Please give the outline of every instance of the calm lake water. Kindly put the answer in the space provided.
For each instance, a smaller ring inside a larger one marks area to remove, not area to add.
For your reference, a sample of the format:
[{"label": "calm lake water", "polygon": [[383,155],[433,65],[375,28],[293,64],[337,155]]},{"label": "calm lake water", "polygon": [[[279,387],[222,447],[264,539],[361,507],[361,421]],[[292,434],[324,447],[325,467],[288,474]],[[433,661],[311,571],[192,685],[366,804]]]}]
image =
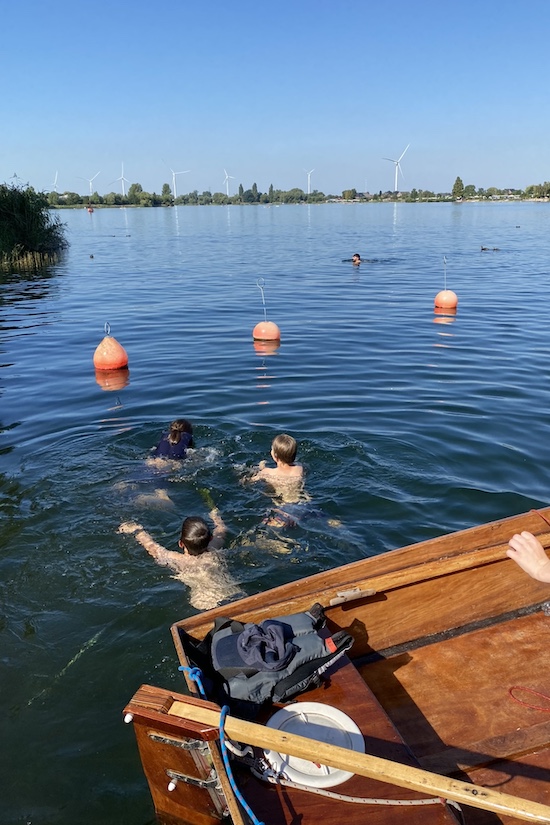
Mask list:
[{"label": "calm lake water", "polygon": [[[133,539],[116,533],[121,520],[139,520],[159,541],[174,550],[182,516],[207,513],[205,488],[220,508],[229,528],[227,559],[232,576],[247,594],[349,561],[548,503],[550,452],[549,280],[550,208],[545,204],[406,204],[245,207],[64,211],[70,247],[63,261],[38,278],[9,278],[1,284],[0,652],[2,659],[1,823],[143,825],[154,815],[131,727],[122,723],[121,710],[142,682],[182,689],[169,624],[193,613],[185,586],[153,561]],[[282,430],[297,437],[313,514],[296,527],[276,532],[261,523],[272,502],[265,488],[240,484],[247,469],[269,455],[271,439]],[[187,417],[194,423],[197,451],[171,476],[154,476],[144,460],[171,418]],[[97,383],[91,360],[107,321],[130,358],[129,385],[108,391]],[[264,316],[258,278],[264,278],[267,316],[281,327],[282,345],[273,355],[255,350],[251,330]],[[434,315],[433,298],[446,282],[460,297],[456,317]],[[167,491],[174,506],[155,506],[155,489]],[[342,261],[356,252],[369,260],[358,269]]]}]

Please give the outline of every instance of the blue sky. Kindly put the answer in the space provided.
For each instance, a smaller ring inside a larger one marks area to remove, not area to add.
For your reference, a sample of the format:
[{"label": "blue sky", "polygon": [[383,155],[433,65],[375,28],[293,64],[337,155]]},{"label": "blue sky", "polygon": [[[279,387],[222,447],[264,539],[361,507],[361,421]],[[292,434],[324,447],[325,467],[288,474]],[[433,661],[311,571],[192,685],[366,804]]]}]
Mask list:
[{"label": "blue sky", "polygon": [[231,191],[257,183],[259,189],[299,187],[307,191],[307,170],[313,169],[310,187],[334,194],[346,189],[393,190],[394,166],[383,157],[397,158],[408,144],[400,189],[422,188],[448,192],[458,174],[467,185],[521,188],[550,179],[550,158],[547,51],[550,11],[549,0],[446,0],[169,0],[121,2],[114,0],[4,0],[1,13],[0,181],[9,181],[14,174],[38,189],[50,190],[58,172],[57,191],[89,192],[87,180],[100,171],[93,185],[101,194],[120,189],[121,163],[128,182],[140,182],[145,190],[160,192],[163,183],[173,181],[170,169],[191,171],[177,178],[178,193],[197,190],[224,191],[224,167],[233,178]]}]

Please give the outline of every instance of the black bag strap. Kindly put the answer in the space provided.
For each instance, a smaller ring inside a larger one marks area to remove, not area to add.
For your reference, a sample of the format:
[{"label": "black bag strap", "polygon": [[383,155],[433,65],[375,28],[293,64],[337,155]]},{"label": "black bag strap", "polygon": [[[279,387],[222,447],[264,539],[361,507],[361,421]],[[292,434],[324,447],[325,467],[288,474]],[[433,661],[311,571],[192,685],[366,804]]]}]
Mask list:
[{"label": "black bag strap", "polygon": [[312,619],[314,623],[314,629],[318,630],[322,628],[326,625],[326,616],[324,612],[324,609],[320,603],[316,602],[312,606],[307,612]]},{"label": "black bag strap", "polygon": [[331,637],[333,649],[324,656],[309,661],[301,665],[292,673],[279,682],[275,686],[273,694],[273,701],[280,702],[288,699],[305,689],[345,653],[350,649],[353,643],[353,637],[344,631],[339,631]]},{"label": "black bag strap", "polygon": [[201,653],[211,659],[211,652],[212,640],[215,633],[227,627],[231,627],[232,633],[241,633],[245,626],[239,621],[226,617],[217,617],[211,630],[206,635],[202,641],[197,646],[197,648]]}]

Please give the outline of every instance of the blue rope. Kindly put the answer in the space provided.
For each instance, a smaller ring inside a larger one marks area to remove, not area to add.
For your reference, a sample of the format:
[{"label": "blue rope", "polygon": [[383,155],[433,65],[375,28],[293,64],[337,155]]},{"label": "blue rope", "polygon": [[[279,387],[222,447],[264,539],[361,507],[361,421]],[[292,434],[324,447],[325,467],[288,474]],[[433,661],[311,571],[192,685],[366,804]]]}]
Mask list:
[{"label": "blue rope", "polygon": [[236,784],[233,776],[227,751],[225,731],[224,727],[226,717],[229,711],[229,706],[224,706],[221,711],[219,728],[220,732],[220,745],[222,757],[228,779],[236,797],[254,825],[265,825],[255,815],[244,799]]},{"label": "blue rope", "polygon": [[201,681],[202,673],[200,669],[196,667],[183,666],[179,666],[177,670],[187,673],[188,677],[197,684],[201,697],[206,700],[207,696]]}]

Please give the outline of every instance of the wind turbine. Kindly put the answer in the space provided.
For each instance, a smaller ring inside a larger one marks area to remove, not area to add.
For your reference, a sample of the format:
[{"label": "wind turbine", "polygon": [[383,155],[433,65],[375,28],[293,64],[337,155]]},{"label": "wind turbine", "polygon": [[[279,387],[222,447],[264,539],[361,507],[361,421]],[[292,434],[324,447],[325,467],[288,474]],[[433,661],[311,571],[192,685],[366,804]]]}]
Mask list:
[{"label": "wind turbine", "polygon": [[57,192],[58,173],[58,171],[56,171],[54,181],[52,190],[53,192]]},{"label": "wind turbine", "polygon": [[99,172],[90,179],[84,178],[79,176],[79,179],[81,179],[89,182],[90,194],[91,197],[93,194],[93,189],[92,185],[95,178],[101,173]]},{"label": "wind turbine", "polygon": [[191,170],[185,170],[176,172],[170,167],[169,167],[172,173],[173,189],[173,197],[175,201],[177,197],[176,178],[176,176],[180,174],[184,174],[189,172]]},{"label": "wind turbine", "polygon": [[311,193],[310,182],[312,172],[316,170],[313,169],[309,171],[304,169],[307,175],[308,184],[307,185],[307,192],[308,196]]},{"label": "wind turbine", "polygon": [[13,181],[13,186],[18,187],[22,179],[18,176],[16,172],[14,172],[10,179],[11,180]]},{"label": "wind turbine", "polygon": [[120,181],[121,183],[122,197],[124,198],[126,193],[125,192],[125,182],[128,183],[130,182],[124,176],[124,165],[122,161],[121,164],[121,176],[114,181],[109,184],[110,185],[115,182],[116,182]]},{"label": "wind turbine", "polygon": [[230,179],[234,179],[234,176],[229,175],[225,169],[224,170],[225,176],[224,183],[226,186],[226,192],[228,198],[229,196],[229,181]]},{"label": "wind turbine", "polygon": [[383,159],[387,160],[395,164],[395,175],[394,192],[397,193],[398,191],[398,174],[401,170],[402,177],[403,175],[400,165],[400,162],[408,149],[410,145],[409,143],[405,149],[397,160],[385,157]]}]

